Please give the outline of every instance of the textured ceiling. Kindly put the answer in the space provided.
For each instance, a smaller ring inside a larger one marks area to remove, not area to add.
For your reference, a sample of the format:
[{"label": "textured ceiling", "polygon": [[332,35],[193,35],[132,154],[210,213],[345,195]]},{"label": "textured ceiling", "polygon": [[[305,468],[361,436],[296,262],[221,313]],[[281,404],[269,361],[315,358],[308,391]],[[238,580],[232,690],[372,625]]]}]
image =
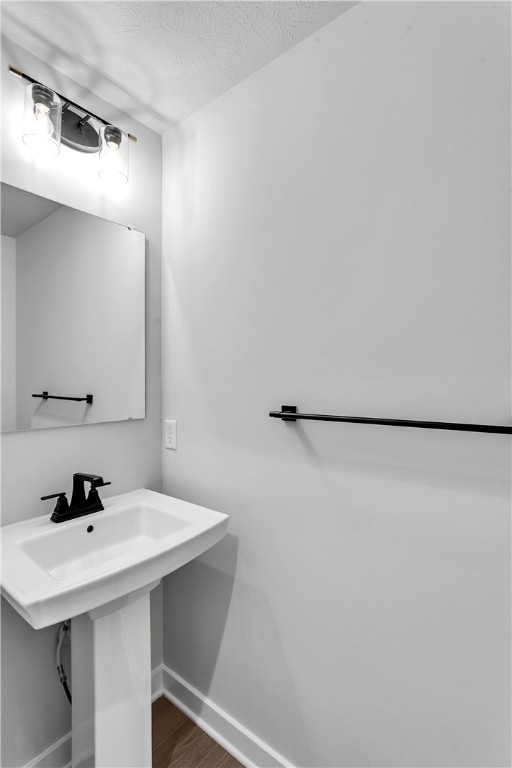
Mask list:
[{"label": "textured ceiling", "polygon": [[168,0],[164,2],[145,1],[99,2],[88,1],[3,0],[2,5],[2,31],[4,35],[81,84],[158,132],[183,119],[351,7],[355,2],[321,0],[241,1]]}]

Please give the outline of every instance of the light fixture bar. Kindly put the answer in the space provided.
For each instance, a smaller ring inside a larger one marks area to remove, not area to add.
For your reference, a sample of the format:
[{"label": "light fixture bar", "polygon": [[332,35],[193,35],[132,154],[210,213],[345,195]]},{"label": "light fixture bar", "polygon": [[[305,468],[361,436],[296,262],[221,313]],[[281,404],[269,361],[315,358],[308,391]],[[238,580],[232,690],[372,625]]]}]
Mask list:
[{"label": "light fixture bar", "polygon": [[[78,109],[87,116],[107,126],[112,124],[111,123],[98,116],[54,90],[51,89],[63,102]],[[38,85],[44,85],[10,64],[8,67],[8,71],[20,78],[25,80],[30,83]],[[127,137],[133,142],[137,142],[137,138],[134,134],[126,133]]]}]

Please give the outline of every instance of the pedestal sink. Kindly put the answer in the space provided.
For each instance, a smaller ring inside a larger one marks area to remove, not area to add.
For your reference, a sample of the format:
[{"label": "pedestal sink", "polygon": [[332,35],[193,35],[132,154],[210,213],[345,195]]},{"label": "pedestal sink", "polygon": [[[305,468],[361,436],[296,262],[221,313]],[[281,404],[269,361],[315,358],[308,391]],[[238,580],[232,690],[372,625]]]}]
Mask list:
[{"label": "pedestal sink", "polygon": [[39,517],[2,528],[2,594],[31,626],[38,629],[72,618],[72,762],[73,768],[117,766],[124,768],[149,768],[151,764],[151,684],[149,594],[162,577],[193,559],[225,536],[228,520],[227,515],[152,491],[142,489],[103,500],[105,510],[57,525],[47,517]]}]

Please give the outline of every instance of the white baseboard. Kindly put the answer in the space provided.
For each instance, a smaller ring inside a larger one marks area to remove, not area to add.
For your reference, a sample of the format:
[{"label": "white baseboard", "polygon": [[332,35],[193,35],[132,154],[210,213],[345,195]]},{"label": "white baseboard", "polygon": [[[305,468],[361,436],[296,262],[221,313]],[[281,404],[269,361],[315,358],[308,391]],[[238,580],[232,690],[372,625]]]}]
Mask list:
[{"label": "white baseboard", "polygon": [[43,752],[26,764],[25,768],[71,768],[71,731]]},{"label": "white baseboard", "polygon": [[151,680],[152,702],[164,695],[163,684],[163,665],[161,664],[152,671]]},{"label": "white baseboard", "polygon": [[[71,750],[71,732],[70,732],[56,742],[43,752],[26,764],[24,768],[71,768],[72,753]],[[163,687],[163,669],[161,665],[152,671],[151,681],[152,701],[154,701],[164,694]]]},{"label": "white baseboard", "polygon": [[[221,746],[247,768],[293,768],[286,759],[234,718],[165,665],[160,665],[151,672],[152,702],[163,695],[182,711]],[[42,753],[26,764],[24,768],[71,768],[71,733],[68,733]]]},{"label": "white baseboard", "polygon": [[162,664],[163,695],[180,709],[203,730],[247,768],[293,768],[291,764],[286,759],[215,703],[166,666]]}]

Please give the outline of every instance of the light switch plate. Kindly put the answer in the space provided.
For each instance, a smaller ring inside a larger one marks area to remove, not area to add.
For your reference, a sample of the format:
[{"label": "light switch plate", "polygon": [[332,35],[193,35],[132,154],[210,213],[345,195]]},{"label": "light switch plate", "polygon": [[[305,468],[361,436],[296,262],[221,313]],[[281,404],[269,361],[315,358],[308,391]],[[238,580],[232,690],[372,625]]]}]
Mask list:
[{"label": "light switch plate", "polygon": [[164,448],[170,449],[177,450],[177,425],[176,420],[170,420],[166,419],[164,423]]}]

